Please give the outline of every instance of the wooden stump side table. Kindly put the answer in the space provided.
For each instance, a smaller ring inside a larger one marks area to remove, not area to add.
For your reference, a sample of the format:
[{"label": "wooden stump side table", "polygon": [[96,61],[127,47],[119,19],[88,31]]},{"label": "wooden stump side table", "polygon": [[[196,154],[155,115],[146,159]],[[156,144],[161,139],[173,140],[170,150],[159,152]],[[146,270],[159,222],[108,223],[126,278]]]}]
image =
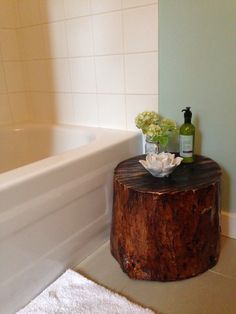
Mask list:
[{"label": "wooden stump side table", "polygon": [[218,260],[220,249],[220,225],[219,221],[220,209],[219,203],[221,170],[217,163],[210,159],[202,156],[196,156],[193,164],[181,164],[168,178],[156,178],[147,172],[138,161],[145,158],[145,154],[121,162],[116,168],[114,174],[114,188],[113,211],[111,234],[111,253],[119,263],[122,269],[130,278],[146,280],[169,281],[184,279],[195,276],[214,266]]}]

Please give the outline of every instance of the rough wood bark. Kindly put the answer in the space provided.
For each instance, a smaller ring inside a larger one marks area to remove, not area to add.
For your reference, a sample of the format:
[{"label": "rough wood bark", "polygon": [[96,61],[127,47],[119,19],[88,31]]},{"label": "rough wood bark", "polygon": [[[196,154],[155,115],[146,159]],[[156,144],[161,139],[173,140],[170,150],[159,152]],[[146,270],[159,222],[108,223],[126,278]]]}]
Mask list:
[{"label": "rough wood bark", "polygon": [[122,162],[116,167],[114,175],[114,189],[113,212],[111,235],[111,251],[123,270],[130,277],[136,279],[167,281],[178,280],[188,278],[203,272],[217,264],[220,249],[219,200],[219,194],[221,170],[213,160],[202,156],[196,156],[194,164],[186,165],[182,164],[167,178],[156,178],[150,175],[137,160],[146,158],[142,155]]}]

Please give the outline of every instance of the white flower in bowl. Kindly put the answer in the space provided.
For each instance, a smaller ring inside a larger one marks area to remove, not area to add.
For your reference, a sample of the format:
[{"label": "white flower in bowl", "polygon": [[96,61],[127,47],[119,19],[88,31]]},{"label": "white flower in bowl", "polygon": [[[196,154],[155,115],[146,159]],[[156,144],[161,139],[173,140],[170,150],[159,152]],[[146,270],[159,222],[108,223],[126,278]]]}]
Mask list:
[{"label": "white flower in bowl", "polygon": [[153,176],[158,177],[165,177],[169,176],[169,174],[173,172],[175,168],[179,165],[183,159],[183,158],[179,157],[175,157],[175,155],[170,153],[165,153],[163,152],[158,154],[154,153],[150,153],[146,155],[146,160],[139,160],[139,161],[146,170],[150,172]]}]

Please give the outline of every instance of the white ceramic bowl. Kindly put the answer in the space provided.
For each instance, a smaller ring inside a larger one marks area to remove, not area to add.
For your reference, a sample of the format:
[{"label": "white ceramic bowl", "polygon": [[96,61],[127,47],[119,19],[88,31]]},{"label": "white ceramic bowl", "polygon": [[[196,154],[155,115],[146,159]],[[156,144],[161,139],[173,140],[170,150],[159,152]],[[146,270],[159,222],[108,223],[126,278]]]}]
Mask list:
[{"label": "white ceramic bowl", "polygon": [[175,155],[170,153],[165,153],[163,152],[158,154],[154,153],[148,153],[146,157],[146,160],[139,160],[139,161],[146,170],[150,172],[153,176],[158,177],[166,177],[170,175],[176,168],[180,164],[183,159],[184,158],[179,157],[175,157]]}]

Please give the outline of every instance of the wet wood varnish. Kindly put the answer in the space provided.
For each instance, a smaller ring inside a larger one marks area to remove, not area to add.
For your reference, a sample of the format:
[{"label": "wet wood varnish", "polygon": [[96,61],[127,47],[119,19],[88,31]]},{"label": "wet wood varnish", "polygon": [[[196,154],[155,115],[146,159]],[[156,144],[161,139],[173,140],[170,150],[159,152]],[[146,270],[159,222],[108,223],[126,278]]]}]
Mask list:
[{"label": "wet wood varnish", "polygon": [[147,172],[138,161],[145,158],[145,154],[121,162],[116,168],[114,174],[114,188],[113,211],[111,234],[111,253],[119,263],[124,272],[131,278],[135,279],[165,281],[179,280],[191,277],[203,272],[212,267],[217,263],[220,251],[219,196],[221,170],[217,163],[210,159],[202,156],[196,156],[193,164],[182,164],[167,178],[156,178]]}]

